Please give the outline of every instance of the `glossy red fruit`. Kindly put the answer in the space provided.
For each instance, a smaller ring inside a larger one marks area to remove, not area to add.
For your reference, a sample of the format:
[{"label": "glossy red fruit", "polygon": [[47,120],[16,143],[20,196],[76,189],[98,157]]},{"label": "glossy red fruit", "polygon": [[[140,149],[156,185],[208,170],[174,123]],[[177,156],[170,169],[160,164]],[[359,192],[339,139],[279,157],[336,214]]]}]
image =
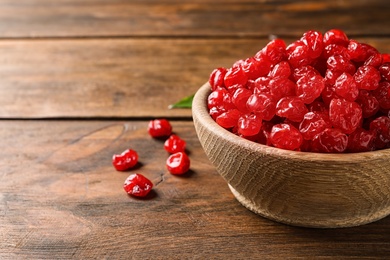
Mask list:
[{"label": "glossy red fruit", "polygon": [[250,113],[252,114],[246,114],[241,116],[238,121],[238,130],[237,128],[238,133],[244,136],[252,136],[257,135],[260,131],[262,124],[262,119],[259,115]]},{"label": "glossy red fruit", "polygon": [[255,80],[253,86],[253,90],[252,88],[253,93],[257,94],[262,93],[270,93],[270,89],[269,84],[271,79],[268,77],[259,77],[259,78]]},{"label": "glossy red fruit", "polygon": [[363,65],[367,66],[371,66],[377,68],[378,68],[382,65],[383,59],[382,55],[379,53],[374,53],[376,54],[372,54],[369,58],[367,58]]},{"label": "glossy red fruit", "polygon": [[235,90],[232,96],[232,101],[235,106],[240,112],[245,113],[249,112],[246,105],[247,103],[248,98],[252,95],[252,91],[246,88],[239,88]]},{"label": "glossy red fruit", "polygon": [[261,51],[257,53],[255,57],[258,59],[262,58],[267,60],[273,65],[274,65],[280,62],[285,59],[286,55],[286,46],[285,42],[281,39],[274,39],[269,42]]},{"label": "glossy red fruit", "polygon": [[382,78],[383,79],[387,81],[390,81],[390,63],[385,63],[381,65],[378,70],[379,70],[380,74],[381,74]]},{"label": "glossy red fruit", "polygon": [[168,170],[171,174],[178,175],[184,174],[184,173],[188,172],[188,171],[190,167],[190,160],[186,153],[182,152],[178,152],[169,156],[166,162],[166,166]]},{"label": "glossy red fruit", "polygon": [[351,74],[343,72],[336,80],[335,85],[335,93],[339,96],[349,101],[355,101],[359,94],[359,90],[356,83],[354,78]]},{"label": "glossy red fruit", "polygon": [[113,154],[112,163],[116,170],[120,171],[124,171],[134,167],[138,162],[138,155],[136,151],[131,149],[128,149],[126,150],[120,154],[116,154],[114,156]]},{"label": "glossy red fruit", "polygon": [[305,140],[312,140],[314,136],[318,134],[327,128],[329,128],[332,126],[329,117],[326,113],[318,111],[313,111],[315,112],[309,112],[305,114],[302,121],[300,122],[299,129],[302,135]]},{"label": "glossy red fruit", "polygon": [[351,39],[348,44],[347,51],[351,60],[355,62],[363,62],[368,58],[369,54],[367,51],[367,50],[366,46],[359,42],[355,40]]},{"label": "glossy red fruit", "polygon": [[362,109],[362,114],[363,118],[369,118],[373,116],[379,111],[380,107],[379,101],[374,97],[370,91],[362,90],[360,90],[358,96],[356,100],[356,103],[360,105]]},{"label": "glossy red fruit", "polygon": [[370,93],[376,98],[379,103],[380,108],[385,109],[390,109],[390,82],[386,81],[382,81],[384,82],[380,82],[378,88]]},{"label": "glossy red fruit", "polygon": [[362,128],[359,128],[349,135],[348,140],[348,152],[366,152],[371,151],[375,149],[375,140],[376,136],[373,130],[366,130]]},{"label": "glossy red fruit", "polygon": [[227,110],[235,108],[234,104],[233,104],[231,95],[229,91],[225,89],[220,88],[213,91],[209,94],[207,102],[209,110],[210,109],[214,107],[219,107],[217,108]]},{"label": "glossy red fruit", "polygon": [[287,56],[288,61],[293,68],[301,67],[302,66],[309,65],[312,61],[313,60],[310,55],[309,53],[310,51],[308,46],[306,45],[301,41],[296,41],[287,46],[286,51],[288,58]]},{"label": "glossy red fruit", "polygon": [[277,100],[278,100],[282,98],[282,97],[291,96],[295,95],[296,84],[292,81],[290,79],[284,78],[275,78],[270,80],[269,85],[270,92],[276,101]]},{"label": "glossy red fruit", "polygon": [[375,132],[376,134],[376,138],[375,143],[376,149],[382,149],[388,147],[390,143],[390,118],[386,116],[382,116],[375,119],[370,123],[369,128],[370,130]]},{"label": "glossy red fruit", "polygon": [[224,78],[227,71],[227,69],[222,67],[214,70],[212,72],[209,78],[209,84],[211,85],[211,89],[214,90],[215,90],[218,88],[223,88],[224,86]]},{"label": "glossy red fruit", "polygon": [[327,68],[335,72],[346,72],[350,74],[354,74],[356,70],[356,68],[354,64],[347,58],[342,55],[331,55],[327,60]]},{"label": "glossy red fruit", "polygon": [[308,50],[308,55],[313,59],[320,57],[321,54],[323,49],[323,37],[322,33],[318,31],[311,30],[306,32],[302,36],[301,40],[307,47],[308,45],[309,52]]},{"label": "glossy red fruit", "polygon": [[239,110],[235,109],[232,109],[225,112],[224,112],[218,116],[217,115],[216,122],[217,124],[226,129],[232,128],[236,126],[239,118],[241,114]]},{"label": "glossy red fruit", "polygon": [[304,77],[310,78],[317,75],[320,75],[319,71],[313,67],[309,65],[305,65],[307,66],[302,66],[294,69],[292,75],[293,79],[296,81],[298,81],[301,77],[306,76]]},{"label": "glossy red fruit", "polygon": [[351,102],[346,100],[334,98],[330,103],[329,108],[329,116],[333,126],[342,130],[344,133],[349,134],[355,131],[362,123],[362,108],[355,102]]},{"label": "glossy red fruit", "polygon": [[234,88],[234,85],[241,87],[245,86],[248,80],[248,78],[241,66],[236,65],[228,69],[225,75],[224,82],[225,86],[229,89]]},{"label": "glossy red fruit", "polygon": [[328,128],[316,135],[314,137],[311,143],[311,151],[315,152],[326,153],[340,153],[344,152],[347,148],[348,142],[348,136],[341,131],[340,129],[334,128]]},{"label": "glossy red fruit", "polygon": [[164,149],[171,154],[179,152],[185,152],[186,142],[178,136],[174,134],[173,134],[165,141],[164,145]]},{"label": "glossy red fruit", "polygon": [[172,127],[169,121],[165,119],[156,119],[150,121],[148,127],[148,131],[150,135],[151,136],[155,138],[163,137],[167,137],[171,135],[172,133]]},{"label": "glossy red fruit", "polygon": [[328,31],[323,35],[323,41],[324,45],[335,44],[347,47],[349,43],[349,40],[346,34],[342,30],[338,29],[332,29]]},{"label": "glossy red fruit", "polygon": [[348,59],[350,59],[348,52],[346,47],[336,44],[328,44],[324,49],[322,53],[322,59],[326,60],[325,61],[330,57],[336,55],[341,55]]},{"label": "glossy red fruit", "polygon": [[270,94],[265,93],[261,93],[259,94],[252,94],[248,99],[246,104],[249,111],[253,113],[257,114],[264,120],[271,120],[274,116],[276,112],[276,103],[272,95]]},{"label": "glossy red fruit", "polygon": [[256,57],[252,57],[247,59],[241,64],[242,69],[246,75],[249,80],[254,80],[260,77],[267,75],[270,70],[271,66],[271,62],[267,62],[263,59],[262,58],[258,59],[254,58]]},{"label": "glossy red fruit", "polygon": [[147,178],[141,174],[135,173],[136,174],[132,174],[125,180],[123,188],[130,195],[138,197],[145,197],[151,191],[153,187],[153,183]]},{"label": "glossy red fruit", "polygon": [[288,96],[290,97],[285,97],[279,100],[276,107],[276,115],[286,118],[294,122],[300,122],[308,111],[308,109],[300,98],[295,96]]},{"label": "glossy red fruit", "polygon": [[359,67],[354,75],[354,78],[356,82],[359,89],[372,90],[374,90],[378,88],[380,80],[381,80],[381,76],[378,70],[375,68],[371,66],[362,66],[360,67]]},{"label": "glossy red fruit", "polygon": [[269,74],[268,76],[271,78],[281,77],[286,78],[288,78],[291,74],[291,68],[288,62],[286,61],[281,61],[281,62],[275,65],[272,70]]},{"label": "glossy red fruit", "polygon": [[269,139],[273,146],[284,149],[291,150],[297,150],[301,145],[303,141],[303,139],[301,134],[298,129],[296,129],[293,125],[289,124],[283,123],[281,124],[277,124],[273,126],[270,135]]},{"label": "glossy red fruit", "polygon": [[302,76],[296,83],[296,94],[305,104],[309,104],[313,102],[320,96],[325,87],[325,83],[323,78],[319,75],[313,75],[313,77],[310,73],[308,76]]}]

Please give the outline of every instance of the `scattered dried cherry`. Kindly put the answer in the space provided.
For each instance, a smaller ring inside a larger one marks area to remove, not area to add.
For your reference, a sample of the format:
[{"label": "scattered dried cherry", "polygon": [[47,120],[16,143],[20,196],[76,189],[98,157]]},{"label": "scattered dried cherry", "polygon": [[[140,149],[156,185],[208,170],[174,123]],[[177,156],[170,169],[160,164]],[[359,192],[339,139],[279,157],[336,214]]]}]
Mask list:
[{"label": "scattered dried cherry", "polygon": [[133,196],[140,197],[144,197],[151,191],[153,187],[153,183],[147,178],[141,174],[135,173],[136,174],[131,174],[125,181],[123,186],[125,191],[129,194]]},{"label": "scattered dried cherry", "polygon": [[171,135],[172,133],[172,127],[169,121],[165,119],[156,119],[150,121],[148,127],[148,131],[151,136],[155,138],[162,137],[167,137]]},{"label": "scattered dried cherry", "polygon": [[169,156],[166,162],[166,166],[168,170],[171,174],[178,175],[184,174],[184,173],[188,172],[188,171],[190,167],[190,160],[187,154],[183,152],[179,152]]},{"label": "scattered dried cherry", "polygon": [[116,154],[114,156],[113,154],[112,163],[116,170],[120,171],[124,171],[134,167],[138,162],[138,155],[136,151],[131,149],[128,149],[126,150],[120,154]]},{"label": "scattered dried cherry", "polygon": [[164,145],[164,149],[168,152],[172,154],[179,152],[185,152],[186,142],[178,136],[174,134],[173,134],[165,141]]}]

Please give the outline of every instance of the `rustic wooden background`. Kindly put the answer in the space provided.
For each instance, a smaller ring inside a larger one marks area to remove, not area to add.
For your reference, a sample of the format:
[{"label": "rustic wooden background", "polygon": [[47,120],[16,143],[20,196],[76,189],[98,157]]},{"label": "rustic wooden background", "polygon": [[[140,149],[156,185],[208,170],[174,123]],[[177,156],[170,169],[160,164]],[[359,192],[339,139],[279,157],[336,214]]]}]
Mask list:
[{"label": "rustic wooden background", "polygon": [[[234,61],[251,56],[264,46],[270,37],[277,36],[291,42],[308,29],[324,31],[333,28],[343,29],[350,37],[372,44],[382,52],[390,52],[390,2],[383,0],[244,1],[232,0],[83,0],[0,0],[0,259],[220,259],[309,258],[386,258],[390,256],[390,217],[361,227],[341,229],[309,229],[286,226],[262,218],[245,209],[236,201],[225,183],[208,161],[198,141],[188,109],[167,110],[168,105],[196,91],[207,80],[212,68],[230,66]],[[165,116],[172,121],[174,131],[187,141],[192,165],[190,172],[182,177],[170,175],[165,168],[166,153],[162,148],[162,142],[149,137],[146,130],[149,119]],[[111,156],[130,147],[137,150],[140,156],[140,165],[136,170],[156,182],[155,191],[146,199],[137,199],[127,196],[122,189],[122,183],[131,172],[116,172],[111,165]]]}]

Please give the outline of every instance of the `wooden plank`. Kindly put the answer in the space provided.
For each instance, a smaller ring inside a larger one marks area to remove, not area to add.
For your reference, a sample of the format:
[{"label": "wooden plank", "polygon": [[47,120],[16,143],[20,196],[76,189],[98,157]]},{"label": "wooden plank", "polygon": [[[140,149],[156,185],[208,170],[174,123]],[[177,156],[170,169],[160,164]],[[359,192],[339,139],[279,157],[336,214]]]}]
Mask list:
[{"label": "wooden plank", "polygon": [[[99,259],[103,258],[118,259],[212,259],[231,258],[240,259],[287,258],[304,257],[308,258],[325,257],[355,258],[368,257],[386,258],[390,253],[390,217],[374,223],[356,228],[336,229],[306,229],[287,226],[264,219],[248,211],[235,200],[225,183],[208,161],[195,134],[192,122],[172,121],[174,131],[187,141],[191,164],[191,173],[181,177],[167,174],[164,163],[168,155],[162,148],[162,142],[149,137],[146,130],[147,121],[50,121],[40,120],[12,121],[2,120],[0,131],[0,166],[0,259]],[[127,196],[121,187],[125,179],[132,172],[142,173],[156,183],[153,194],[146,199],[137,199]],[[111,155],[130,147],[137,150],[141,159],[138,169],[127,172],[117,172],[111,165]]]},{"label": "wooden plank", "polygon": [[316,29],[324,31],[330,28],[342,28],[350,35],[390,35],[390,29],[388,15],[390,7],[387,0],[337,1],[339,0],[263,1],[216,0],[211,2],[204,0],[176,0],[152,1],[134,0],[130,1],[120,0],[88,0],[84,1],[70,0],[58,0],[54,2],[49,0],[42,0],[29,1],[0,0],[0,37],[67,37],[160,36],[218,36],[263,37],[271,34],[282,35],[300,35],[303,30]]},{"label": "wooden plank", "polygon": [[[128,39],[93,39],[89,40],[64,40],[4,41],[0,42],[0,103],[0,118],[90,117],[189,117],[192,111],[184,109],[172,110],[167,109],[168,105],[173,103],[184,97],[194,93],[208,78],[213,69],[222,66],[229,67],[236,61],[253,55],[266,44],[267,40],[244,39]],[[390,52],[390,40],[386,38],[366,38],[361,40],[376,46],[381,52]]]}]

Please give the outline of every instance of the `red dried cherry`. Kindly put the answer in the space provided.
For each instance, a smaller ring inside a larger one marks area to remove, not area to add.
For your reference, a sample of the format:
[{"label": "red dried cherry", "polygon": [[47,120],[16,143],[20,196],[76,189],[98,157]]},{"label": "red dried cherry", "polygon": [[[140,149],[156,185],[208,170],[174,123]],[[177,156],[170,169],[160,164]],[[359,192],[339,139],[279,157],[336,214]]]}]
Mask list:
[{"label": "red dried cherry", "polygon": [[153,187],[153,183],[143,175],[136,173],[135,174],[131,174],[125,181],[123,186],[125,191],[129,194],[133,196],[140,197],[144,197],[151,191]]},{"label": "red dried cherry", "polygon": [[359,94],[359,90],[353,76],[351,74],[343,72],[336,80],[335,85],[335,93],[339,96],[349,101],[355,101]]},{"label": "red dried cherry", "polygon": [[326,153],[340,153],[344,152],[347,148],[348,142],[348,136],[341,131],[340,129],[334,128],[326,128],[325,130],[314,136],[314,137],[311,143],[311,151],[315,152]]},{"label": "red dried cherry", "polygon": [[274,65],[282,61],[286,56],[286,46],[285,42],[281,39],[274,39],[267,44],[255,57],[260,60],[260,57],[269,61]]},{"label": "red dried cherry", "polygon": [[232,128],[236,126],[239,118],[241,114],[239,110],[236,109],[232,109],[225,112],[224,112],[218,116],[217,115],[216,121],[219,125],[226,129]]},{"label": "red dried cherry", "polygon": [[299,129],[302,135],[305,140],[312,140],[314,136],[318,134],[327,128],[331,128],[331,123],[327,114],[327,113],[316,111],[312,112],[309,112],[305,114],[303,120],[300,122]]},{"label": "red dried cherry", "polygon": [[247,101],[247,107],[249,111],[257,114],[264,120],[271,120],[274,116],[276,112],[276,103],[274,100],[272,94],[262,93],[260,94],[252,94]]},{"label": "red dried cherry", "polygon": [[348,152],[364,152],[371,151],[375,149],[375,140],[376,136],[374,132],[370,130],[365,130],[362,128],[358,128],[357,130],[352,133],[348,136]]},{"label": "red dried cherry", "polygon": [[367,66],[363,65],[364,66],[359,67],[355,74],[354,73],[354,78],[356,82],[359,89],[374,90],[378,88],[380,80],[381,80],[381,76],[378,70],[375,68],[371,66]]},{"label": "red dried cherry", "polygon": [[262,76],[263,76],[267,75],[269,71],[271,66],[270,63],[265,63],[260,58],[260,60],[253,57],[246,59],[241,65],[242,69],[246,75],[249,80],[254,80]]},{"label": "red dried cherry", "polygon": [[169,156],[166,162],[166,166],[168,170],[171,174],[178,175],[184,174],[185,173],[189,170],[190,166],[190,160],[186,153],[182,152],[178,152]]},{"label": "red dried cherry", "polygon": [[305,104],[309,104],[311,103],[320,96],[322,92],[325,87],[324,79],[319,75],[313,75],[309,74],[308,76],[302,76],[296,83],[296,94]]},{"label": "red dried cherry", "polygon": [[150,121],[148,127],[148,131],[151,136],[155,138],[162,137],[167,137],[171,135],[172,133],[172,127],[169,121],[165,119],[156,119]]},{"label": "red dried cherry", "polygon": [[249,112],[246,105],[247,103],[248,98],[252,95],[252,91],[249,90],[245,88],[237,88],[233,94],[232,99],[233,104],[235,105],[238,110],[244,113]]},{"label": "red dried cherry", "polygon": [[324,33],[323,39],[324,45],[335,44],[340,45],[346,47],[348,46],[349,42],[347,35],[341,30],[337,29],[332,29]]},{"label": "red dried cherry", "polygon": [[370,123],[369,128],[376,133],[376,136],[375,145],[377,149],[381,149],[389,146],[390,142],[390,118],[386,116],[382,116],[375,119]]},{"label": "red dried cherry", "polygon": [[376,90],[372,91],[372,95],[376,98],[379,103],[380,108],[385,109],[390,109],[390,82],[386,81],[382,81],[384,82],[380,82],[378,87]]},{"label": "red dried cherry", "polygon": [[341,129],[344,133],[349,134],[353,132],[361,125],[362,121],[362,110],[360,106],[355,102],[351,102],[346,100],[334,98],[331,102],[329,106],[329,112],[330,120],[335,128]]},{"label": "red dried cherry", "polygon": [[281,61],[281,62],[275,65],[272,70],[269,74],[268,76],[272,78],[280,77],[287,78],[291,75],[291,69],[289,63],[286,61]]},{"label": "red dried cherry", "polygon": [[138,155],[136,151],[131,149],[128,149],[126,150],[120,154],[116,154],[114,156],[113,154],[112,163],[116,170],[120,171],[124,171],[134,167],[138,162]]},{"label": "red dried cherry", "polygon": [[385,63],[381,65],[378,70],[379,70],[380,73],[383,79],[387,81],[390,81],[390,63]]},{"label": "red dried cherry", "polygon": [[282,78],[278,77],[280,78],[275,78],[270,80],[269,85],[270,93],[273,95],[274,99],[278,100],[283,97],[287,96],[291,96],[295,95],[296,84],[294,82],[287,78]]},{"label": "red dried cherry", "polygon": [[208,108],[210,109],[214,107],[219,107],[217,108],[227,110],[230,109],[235,108],[234,104],[233,104],[231,95],[229,91],[225,89],[220,88],[213,91],[208,97]]},{"label": "red dried cherry", "polygon": [[288,96],[290,97],[285,97],[279,100],[276,107],[276,115],[286,118],[294,122],[300,122],[308,111],[307,107],[305,105],[302,100],[298,97],[292,96]]},{"label": "red dried cherry", "polygon": [[210,76],[209,81],[210,86],[211,84],[212,90],[216,90],[218,88],[224,87],[224,78],[227,71],[226,68],[218,68],[214,70],[213,71]]},{"label": "red dried cherry", "polygon": [[262,121],[261,117],[256,114],[246,114],[242,116],[241,116],[238,121],[238,133],[244,136],[252,136],[257,135],[260,131],[262,125]]},{"label": "red dried cherry", "polygon": [[308,65],[312,62],[312,58],[309,54],[310,51],[308,46],[306,45],[301,41],[296,41],[287,46],[286,50],[288,57],[288,61],[291,65],[292,67],[296,68],[302,66]]},{"label": "red dried cherry", "polygon": [[298,129],[296,129],[293,125],[284,123],[282,124],[277,124],[273,126],[269,138],[271,143],[276,147],[284,149],[293,150],[297,150],[301,145],[303,141],[303,140],[302,136]]},{"label": "red dried cherry", "polygon": [[323,36],[321,32],[312,30],[304,33],[301,39],[302,42],[307,46],[308,46],[308,55],[313,59],[317,58],[321,55],[323,48]]},{"label": "red dried cherry", "polygon": [[164,149],[171,154],[179,152],[185,152],[186,142],[178,136],[174,134],[173,134],[165,141],[164,145]]},{"label": "red dried cherry", "polygon": [[241,66],[237,65],[228,69],[225,75],[224,79],[224,83],[225,85],[228,89],[233,88],[235,88],[231,86],[237,85],[238,86],[245,86],[248,80],[248,78]]},{"label": "red dried cherry", "polygon": [[360,90],[359,93],[358,97],[355,102],[361,106],[362,110],[362,114],[363,118],[368,118],[373,116],[379,111],[380,107],[380,105],[378,101],[371,93],[371,92],[364,90]]}]

